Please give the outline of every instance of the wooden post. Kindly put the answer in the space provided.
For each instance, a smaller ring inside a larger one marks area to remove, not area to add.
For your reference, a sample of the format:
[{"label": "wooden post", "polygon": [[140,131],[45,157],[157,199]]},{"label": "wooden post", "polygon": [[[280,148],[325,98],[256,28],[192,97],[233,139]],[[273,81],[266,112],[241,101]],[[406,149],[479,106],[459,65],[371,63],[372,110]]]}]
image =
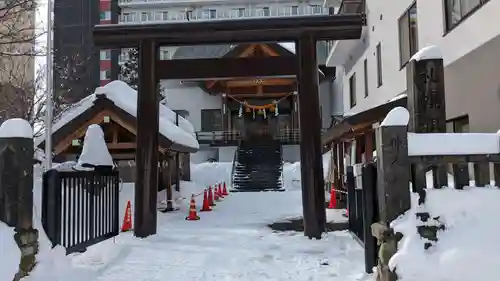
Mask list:
[{"label": "wooden post", "polygon": [[364,165],[362,169],[363,203],[363,233],[365,248],[365,271],[368,273],[372,273],[377,261],[377,239],[371,235],[371,224],[378,222],[378,205],[376,200],[377,194],[377,175],[376,164],[372,162]]},{"label": "wooden post", "polygon": [[27,121],[20,119],[9,119],[0,126],[0,220],[15,229],[14,238],[18,245],[21,251],[21,258],[18,272],[13,280],[18,280],[28,274],[35,265],[35,256],[38,251],[38,231],[33,228],[32,220],[33,214],[33,161],[34,149],[31,126]]},{"label": "wooden post", "polygon": [[158,142],[159,120],[159,107],[155,64],[158,47],[154,41],[150,40],[145,40],[140,43],[139,52],[139,85],[137,106],[137,135],[136,166],[134,220],[135,224],[134,231],[134,235],[141,238],[156,234],[157,228],[157,212],[156,208],[158,179]]},{"label": "wooden post", "polygon": [[366,162],[370,162],[373,161],[373,135],[374,135],[372,130],[370,130],[365,133],[365,160]]},{"label": "wooden post", "polygon": [[301,177],[303,208],[304,230],[305,237],[321,239],[321,235],[325,230],[326,222],[325,199],[322,160],[321,127],[321,122],[319,108],[318,81],[318,69],[316,51],[316,42],[312,36],[308,34],[304,34],[298,41],[297,48],[297,55],[299,59],[298,92],[298,96],[300,104],[299,118],[300,132],[300,141]]},{"label": "wooden post", "polygon": [[190,154],[188,153],[181,153],[182,167],[182,180],[185,181],[190,181]]},{"label": "wooden post", "polygon": [[176,191],[180,191],[181,170],[180,167],[180,154],[178,151],[175,155],[175,172],[176,176],[175,181],[176,187],[175,189]]},{"label": "wooden post", "polygon": [[[442,58],[432,58],[419,60],[411,59],[407,67],[408,108],[410,115],[409,127],[408,131],[418,133],[446,133],[446,127],[445,91],[444,76],[444,70]],[[434,187],[439,188],[447,185],[447,164],[435,166],[433,169],[435,182]],[[425,174],[429,167],[414,167],[413,172],[416,178],[425,178]],[[418,190],[426,187],[415,184],[414,188]],[[424,49],[419,52],[425,52]]]},{"label": "wooden post", "polygon": [[172,173],[171,168],[173,164],[172,158],[169,154],[169,152],[165,152],[166,154],[166,160],[165,158],[166,163],[165,174],[166,172],[167,198],[167,206],[166,211],[174,211],[173,204],[173,192],[172,188],[171,171]]},{"label": "wooden post", "polygon": [[381,221],[388,224],[404,212],[410,208],[410,195],[409,186],[410,174],[408,154],[407,126],[409,117],[408,112],[405,108],[399,107],[395,107],[387,116],[380,126],[376,129],[377,151],[377,179],[379,212]]}]

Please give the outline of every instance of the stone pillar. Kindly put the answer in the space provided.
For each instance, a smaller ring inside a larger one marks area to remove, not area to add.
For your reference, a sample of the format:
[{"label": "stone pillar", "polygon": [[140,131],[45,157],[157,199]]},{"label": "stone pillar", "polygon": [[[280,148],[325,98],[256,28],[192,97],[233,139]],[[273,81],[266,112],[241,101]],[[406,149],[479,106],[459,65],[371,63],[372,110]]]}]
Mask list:
[{"label": "stone pillar", "polygon": [[377,179],[379,212],[381,221],[387,225],[393,220],[405,212],[410,209],[410,193],[409,188],[410,172],[410,168],[408,156],[408,143],[407,134],[408,112],[405,108],[399,107],[395,107],[387,116],[380,126],[376,129],[377,151]]},{"label": "stone pillar", "polygon": [[14,238],[20,248],[21,256],[19,271],[13,280],[19,280],[30,272],[33,268],[35,264],[35,256],[38,251],[38,231],[33,228],[32,220],[33,214],[33,160],[34,150],[32,129],[30,125],[27,121],[20,119],[9,119],[0,126],[0,220],[15,229],[15,233]]},{"label": "stone pillar", "polygon": [[[443,59],[435,56],[428,58],[421,55],[432,51],[439,52],[436,47],[428,47],[419,51],[409,62],[407,68],[408,109],[410,113],[410,118],[408,131],[418,133],[446,133],[446,127],[445,90]],[[439,188],[447,185],[447,164],[430,167],[418,167],[420,165],[414,165],[412,172],[415,184],[414,189],[417,190],[425,188],[425,172],[430,168],[434,171],[434,187]]]}]

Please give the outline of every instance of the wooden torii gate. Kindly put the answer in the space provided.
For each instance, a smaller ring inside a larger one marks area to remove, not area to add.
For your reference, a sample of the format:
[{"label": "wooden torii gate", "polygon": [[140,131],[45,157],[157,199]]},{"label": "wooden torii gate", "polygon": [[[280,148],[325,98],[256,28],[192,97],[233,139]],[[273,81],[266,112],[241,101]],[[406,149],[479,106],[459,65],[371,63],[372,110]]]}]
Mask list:
[{"label": "wooden torii gate", "polygon": [[[359,39],[365,20],[365,15],[361,13],[317,16],[308,16],[261,19],[238,19],[195,22],[170,22],[158,24],[139,24],[97,25],[94,29],[94,42],[97,47],[113,49],[122,48],[139,48],[139,82],[138,91],[136,175],[135,190],[134,234],[138,237],[145,237],[155,234],[157,229],[157,216],[156,203],[158,180],[158,110],[157,89],[160,79],[179,79],[277,76],[294,75],[298,77],[301,173],[304,231],[309,238],[320,239],[326,224],[324,185],[322,165],[321,122],[318,92],[318,80],[316,46],[317,40],[336,40]],[[287,57],[201,59],[159,60],[158,50],[160,46],[200,45],[217,44],[255,43],[258,42],[295,42],[296,55]]]}]

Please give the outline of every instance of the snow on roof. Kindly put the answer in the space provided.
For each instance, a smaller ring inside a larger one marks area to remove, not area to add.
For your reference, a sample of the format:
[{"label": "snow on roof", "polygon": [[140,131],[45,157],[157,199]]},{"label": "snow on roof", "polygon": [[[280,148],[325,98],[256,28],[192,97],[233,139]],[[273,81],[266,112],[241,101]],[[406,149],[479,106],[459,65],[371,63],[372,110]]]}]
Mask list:
[{"label": "snow on roof", "polygon": [[[102,87],[98,87],[93,94],[83,99],[66,110],[54,123],[52,129],[52,133],[54,133],[75,118],[82,114],[94,105],[97,95],[104,95],[118,107],[137,118],[137,91],[132,88],[122,81],[115,80]],[[196,139],[193,127],[191,123],[181,116],[178,117],[179,126],[175,125],[176,117],[176,113],[163,104],[159,104],[159,132],[166,138],[177,144],[191,148],[198,149],[199,145]],[[36,147],[45,139],[43,135],[35,140]]]},{"label": "snow on roof", "polygon": [[432,45],[431,46],[427,46],[421,49],[416,53],[412,56],[410,60],[420,61],[421,60],[441,59],[444,57],[443,56],[442,52],[438,46]]},{"label": "snow on roof", "polygon": [[381,127],[388,126],[404,126],[408,125],[409,119],[409,112],[406,108],[398,106],[398,107],[393,108],[387,115],[383,121],[380,125]]},{"label": "snow on roof", "polygon": [[97,124],[93,124],[88,127],[85,135],[83,145],[82,151],[77,163],[77,167],[83,167],[84,164],[90,164],[94,166],[114,166],[113,159],[108,150],[104,137],[104,133],[101,127]]},{"label": "snow on roof", "polygon": [[7,120],[1,124],[0,129],[0,138],[24,138],[33,139],[33,131],[31,126],[29,122],[21,118],[13,118]]}]

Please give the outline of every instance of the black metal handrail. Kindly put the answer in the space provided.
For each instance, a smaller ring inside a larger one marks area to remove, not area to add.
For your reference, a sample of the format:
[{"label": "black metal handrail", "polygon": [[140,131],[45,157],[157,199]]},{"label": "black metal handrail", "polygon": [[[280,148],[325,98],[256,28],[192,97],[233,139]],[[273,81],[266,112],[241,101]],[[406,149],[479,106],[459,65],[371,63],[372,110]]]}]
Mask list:
[{"label": "black metal handrail", "polygon": [[237,158],[238,153],[238,149],[235,149],[234,156],[233,155],[233,160],[231,174],[231,189],[233,188],[234,184],[234,173],[236,165],[237,160],[238,162],[238,156]]},{"label": "black metal handrail", "polygon": [[[238,131],[218,131],[214,132],[196,132],[196,137],[199,142],[220,143],[230,143],[239,141],[244,139],[243,134]],[[282,129],[277,132],[273,137],[273,138],[282,142],[287,142],[300,143],[300,129]],[[322,136],[326,131],[326,129],[322,129],[321,132]]]}]

